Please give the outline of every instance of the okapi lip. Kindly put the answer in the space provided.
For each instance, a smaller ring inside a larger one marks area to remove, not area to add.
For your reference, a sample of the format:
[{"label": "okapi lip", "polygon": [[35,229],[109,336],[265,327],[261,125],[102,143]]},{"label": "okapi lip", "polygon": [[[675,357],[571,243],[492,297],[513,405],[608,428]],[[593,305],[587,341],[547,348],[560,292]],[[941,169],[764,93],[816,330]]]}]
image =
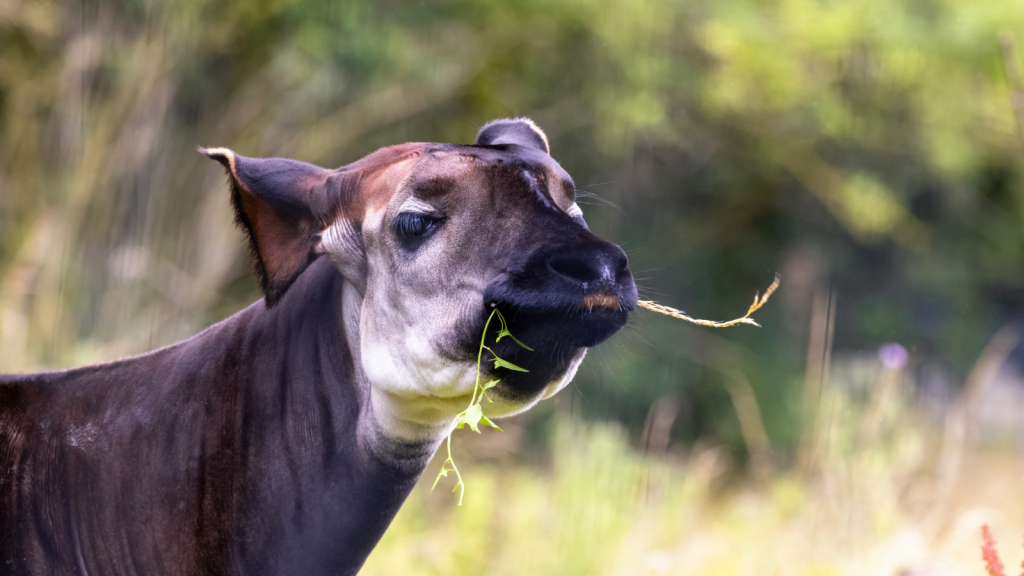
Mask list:
[{"label": "okapi lip", "polygon": [[620,307],[590,307],[580,306],[567,309],[544,310],[514,307],[509,307],[504,303],[497,303],[497,307],[503,314],[509,325],[510,332],[520,340],[534,348],[543,347],[545,343],[580,348],[586,348],[596,346],[614,334],[626,324],[628,311]]},{"label": "okapi lip", "polygon": [[[629,313],[637,307],[637,290],[628,269],[624,269],[616,281],[603,281],[573,286],[557,276],[516,273],[502,273],[489,284],[482,295],[484,304],[476,322],[474,353],[479,345],[480,334],[487,318],[496,307],[500,311],[514,337],[534,349],[527,351],[510,338],[494,341],[498,331],[494,320],[486,338],[487,345],[500,357],[527,370],[522,372],[490,366],[486,371],[501,380],[503,389],[525,398],[543,391],[550,383],[562,379],[582,349],[598,345],[616,333],[626,324]],[[485,359],[492,360],[491,353],[485,353]]]},{"label": "okapi lip", "polygon": [[636,308],[637,302],[635,285],[623,286],[605,286],[598,290],[578,296],[570,296],[563,293],[547,293],[540,291],[516,289],[502,283],[490,285],[484,295],[487,314],[496,307],[503,312],[539,314],[546,313],[560,314],[567,317],[585,313],[595,313],[603,311],[630,312]]},{"label": "okapi lip", "polygon": [[501,381],[503,389],[515,396],[521,396],[525,399],[543,391],[549,384],[562,378],[581,349],[595,346],[605,341],[621,329],[627,321],[628,314],[625,310],[605,308],[565,310],[533,310],[511,307],[504,303],[495,303],[508,324],[508,329],[515,338],[531,347],[533,351],[522,348],[510,338],[503,338],[499,343],[494,340],[497,330],[492,326],[487,338],[487,344],[499,357],[527,370],[523,372],[492,367],[493,354],[485,351],[484,361],[485,371]]},{"label": "okapi lip", "polygon": [[583,297],[582,306],[589,310],[604,308],[614,310],[622,310],[622,304],[618,296],[606,294],[594,294]]},{"label": "okapi lip", "polygon": [[[533,351],[523,349],[511,339],[505,338],[500,342],[493,342],[493,347],[500,357],[503,353],[512,355],[528,364],[521,366],[532,371],[531,365],[538,361],[544,363],[545,358],[551,360],[564,356],[567,351],[596,346],[609,338],[621,329],[627,321],[628,313],[625,309],[604,307],[586,308],[577,306],[569,309],[541,310],[517,307],[504,303],[495,303],[508,325],[508,329],[515,338],[531,347]],[[488,336],[488,342],[492,341],[493,336]]]}]

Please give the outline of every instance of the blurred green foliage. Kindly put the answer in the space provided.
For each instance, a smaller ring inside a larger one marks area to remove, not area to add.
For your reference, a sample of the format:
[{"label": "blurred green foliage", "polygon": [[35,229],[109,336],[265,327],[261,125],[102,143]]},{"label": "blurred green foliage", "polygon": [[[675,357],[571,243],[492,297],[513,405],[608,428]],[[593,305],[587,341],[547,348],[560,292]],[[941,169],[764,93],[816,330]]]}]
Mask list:
[{"label": "blurred green foliage", "polygon": [[784,287],[757,317],[765,327],[712,332],[639,313],[626,333],[593,353],[569,393],[585,415],[622,419],[638,435],[655,399],[670,398],[681,412],[673,431],[683,441],[708,436],[744,451],[722,362],[745,374],[780,460],[796,448],[811,310],[815,298],[836,290],[835,346],[839,350],[873,350],[885,341],[901,341],[920,357],[963,375],[997,326],[1019,316],[1024,303],[1022,145],[1004,69],[1018,63],[1001,55],[1000,44],[1024,26],[1024,2],[1000,0],[800,0],[754,1],[632,0],[374,2],[273,0],[228,3],[199,0],[1,0],[0,5],[0,366],[5,371],[65,366],[138,352],[188,336],[258,297],[229,213],[221,169],[194,152],[196,145],[227,146],[249,156],[286,156],[334,167],[382,146],[409,140],[468,142],[482,123],[499,116],[530,115],[548,132],[554,155],[576,180],[592,230],[626,247],[643,295],[708,319],[736,318],[780,270]]}]

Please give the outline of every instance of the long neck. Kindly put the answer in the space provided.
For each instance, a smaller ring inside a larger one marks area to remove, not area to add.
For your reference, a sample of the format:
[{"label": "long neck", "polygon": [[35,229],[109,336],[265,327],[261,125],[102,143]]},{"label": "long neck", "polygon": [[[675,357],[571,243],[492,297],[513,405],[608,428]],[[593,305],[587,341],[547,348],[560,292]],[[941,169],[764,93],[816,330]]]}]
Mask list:
[{"label": "long neck", "polygon": [[[370,389],[359,363],[359,320],[362,298],[354,286],[344,281],[327,259],[322,259],[307,270],[277,306],[254,316],[243,356],[251,364],[251,388],[241,407],[243,422],[251,418],[241,433],[249,435],[250,442],[240,442],[250,476],[245,483],[265,496],[242,503],[236,513],[243,518],[265,514],[268,506],[281,524],[264,535],[288,543],[288,548],[276,550],[290,573],[355,573],[373,548],[414,485],[437,446],[394,443],[375,426],[370,407]],[[248,559],[262,562],[257,553]]]}]

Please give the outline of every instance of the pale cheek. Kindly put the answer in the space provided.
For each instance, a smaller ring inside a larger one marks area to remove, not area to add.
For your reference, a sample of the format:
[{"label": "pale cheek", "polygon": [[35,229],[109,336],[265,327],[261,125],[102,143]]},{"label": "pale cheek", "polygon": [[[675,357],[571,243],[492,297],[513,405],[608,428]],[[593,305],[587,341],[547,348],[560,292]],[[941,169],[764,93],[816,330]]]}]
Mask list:
[{"label": "pale cheek", "polygon": [[475,378],[475,366],[465,362],[453,362],[438,354],[432,342],[438,329],[447,329],[443,319],[434,317],[430,314],[399,314],[397,310],[386,306],[378,306],[364,316],[361,351],[363,366],[369,380],[374,387],[385,392],[407,396],[415,395],[442,398],[460,397],[471,393]]},{"label": "pale cheek", "polygon": [[[417,274],[411,268],[394,275],[397,265],[377,261],[371,264],[371,270],[391,270],[393,275],[386,278],[371,276],[360,320],[360,353],[364,371],[374,391],[374,415],[383,427],[405,437],[429,436],[443,430],[455,415],[466,407],[474,390],[477,369],[475,344],[470,358],[455,362],[438,350],[449,351],[460,344],[451,341],[458,332],[457,327],[480,313],[484,281],[458,274],[438,278],[444,262],[434,262],[432,267],[416,266]],[[495,393],[495,403],[484,406],[485,412],[492,417],[515,414],[528,409],[543,397],[550,397],[571,381],[585,353],[581,351],[561,378],[549,383],[544,392],[524,402],[522,398],[506,399]]]}]

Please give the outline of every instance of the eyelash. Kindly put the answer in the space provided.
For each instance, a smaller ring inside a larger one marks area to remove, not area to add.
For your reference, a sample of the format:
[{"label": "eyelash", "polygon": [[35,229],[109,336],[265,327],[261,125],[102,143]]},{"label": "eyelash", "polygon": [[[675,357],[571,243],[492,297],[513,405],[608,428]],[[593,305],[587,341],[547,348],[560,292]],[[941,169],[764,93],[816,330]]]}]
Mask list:
[{"label": "eyelash", "polygon": [[394,219],[393,227],[395,234],[404,240],[409,241],[416,241],[423,240],[437,229],[443,220],[442,218],[414,212],[400,214]]}]

